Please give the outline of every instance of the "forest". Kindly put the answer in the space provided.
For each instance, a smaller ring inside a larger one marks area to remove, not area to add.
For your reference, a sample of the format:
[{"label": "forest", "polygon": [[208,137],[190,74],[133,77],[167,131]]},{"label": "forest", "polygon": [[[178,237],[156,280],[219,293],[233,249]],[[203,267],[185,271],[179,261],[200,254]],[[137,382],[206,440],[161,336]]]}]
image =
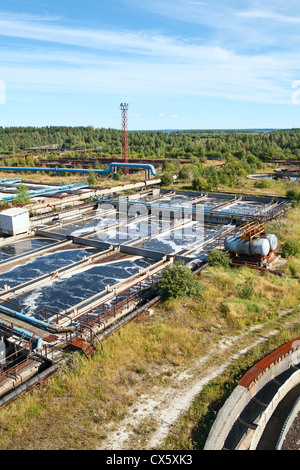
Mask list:
[{"label": "forest", "polygon": [[[237,131],[207,131],[203,130],[177,131],[128,131],[130,158],[164,158],[187,159],[195,156],[200,162],[209,159],[222,159],[228,152],[239,158],[251,155],[265,162],[276,160],[300,159],[300,129],[286,129],[288,130],[261,131],[257,130]],[[97,150],[104,157],[110,157],[115,156],[120,158],[122,154],[122,130],[108,128],[80,127],[48,126],[50,127],[0,127],[0,154],[5,155],[31,152],[27,149],[44,146],[58,145],[58,150],[71,150],[76,157],[76,150],[86,150],[88,157],[90,149]]]}]

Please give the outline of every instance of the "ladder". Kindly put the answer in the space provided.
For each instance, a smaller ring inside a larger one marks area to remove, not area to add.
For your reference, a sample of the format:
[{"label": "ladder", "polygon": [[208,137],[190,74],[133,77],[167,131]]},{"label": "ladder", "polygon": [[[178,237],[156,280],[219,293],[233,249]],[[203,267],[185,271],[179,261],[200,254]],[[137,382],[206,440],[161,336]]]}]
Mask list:
[{"label": "ladder", "polygon": [[95,354],[96,350],[96,348],[89,342],[82,339],[78,339],[71,343],[71,344],[76,348],[83,352],[87,358],[91,357]]}]

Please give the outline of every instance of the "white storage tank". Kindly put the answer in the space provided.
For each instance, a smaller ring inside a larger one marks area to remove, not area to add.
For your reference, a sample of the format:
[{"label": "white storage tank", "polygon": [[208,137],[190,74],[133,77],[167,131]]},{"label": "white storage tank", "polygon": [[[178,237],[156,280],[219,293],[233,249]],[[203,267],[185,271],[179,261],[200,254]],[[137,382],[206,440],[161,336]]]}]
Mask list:
[{"label": "white storage tank", "polygon": [[5,210],[0,213],[0,231],[5,235],[16,235],[24,233],[27,233],[30,229],[29,211],[26,209],[18,207]]},{"label": "white storage tank", "polygon": [[242,255],[252,256],[254,255],[267,256],[270,251],[270,244],[269,240],[265,238],[253,239],[251,241],[247,240],[243,240],[238,237],[240,236],[228,236],[225,240],[225,250]]}]

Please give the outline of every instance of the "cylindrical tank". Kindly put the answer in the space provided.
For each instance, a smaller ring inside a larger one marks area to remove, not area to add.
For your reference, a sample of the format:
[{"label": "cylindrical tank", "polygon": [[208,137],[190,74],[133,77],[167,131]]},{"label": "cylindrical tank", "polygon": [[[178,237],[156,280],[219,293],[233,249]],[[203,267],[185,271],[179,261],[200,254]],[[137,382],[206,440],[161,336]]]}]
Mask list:
[{"label": "cylindrical tank", "polygon": [[269,241],[270,245],[270,249],[271,251],[275,251],[277,247],[278,243],[278,240],[275,234],[267,234],[265,238]]},{"label": "cylindrical tank", "polygon": [[250,241],[248,240],[243,240],[238,237],[240,236],[228,236],[225,240],[225,250],[241,255],[245,255],[249,256],[254,255],[267,256],[270,251],[270,242],[265,238],[254,239]]}]

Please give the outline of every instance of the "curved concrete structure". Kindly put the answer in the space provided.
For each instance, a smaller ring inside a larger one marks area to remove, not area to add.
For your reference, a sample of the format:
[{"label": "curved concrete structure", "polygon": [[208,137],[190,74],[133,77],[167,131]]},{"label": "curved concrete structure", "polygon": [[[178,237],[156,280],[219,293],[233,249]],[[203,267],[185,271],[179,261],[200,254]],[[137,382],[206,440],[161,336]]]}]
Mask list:
[{"label": "curved concrete structure", "polygon": [[220,410],[212,427],[204,448],[206,450],[253,450],[257,448],[268,424],[278,405],[288,394],[292,390],[300,384],[300,337],[282,346],[252,367],[239,382],[231,395]]},{"label": "curved concrete structure", "polygon": [[286,437],[293,424],[300,412],[300,397],[299,397],[290,413],[287,418],[282,429],[282,431],[276,445],[276,450],[281,450],[282,447],[284,443]]}]

